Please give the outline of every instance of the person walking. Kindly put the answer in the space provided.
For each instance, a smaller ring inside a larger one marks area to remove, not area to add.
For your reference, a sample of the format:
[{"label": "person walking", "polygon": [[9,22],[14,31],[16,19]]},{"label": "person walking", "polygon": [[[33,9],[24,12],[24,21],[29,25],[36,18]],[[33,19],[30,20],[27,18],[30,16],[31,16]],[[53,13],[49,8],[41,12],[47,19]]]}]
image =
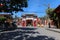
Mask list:
[{"label": "person walking", "polygon": [[48,25],[49,25],[49,29],[50,27],[50,21]]}]

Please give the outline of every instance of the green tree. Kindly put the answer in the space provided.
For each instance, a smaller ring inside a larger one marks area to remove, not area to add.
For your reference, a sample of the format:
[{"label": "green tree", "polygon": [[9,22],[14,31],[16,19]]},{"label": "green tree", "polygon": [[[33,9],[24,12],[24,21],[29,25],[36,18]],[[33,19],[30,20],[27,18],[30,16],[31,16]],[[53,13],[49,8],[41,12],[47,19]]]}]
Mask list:
[{"label": "green tree", "polygon": [[0,17],[0,22],[5,21],[6,18],[4,17]]},{"label": "green tree", "polygon": [[58,18],[57,14],[53,12],[55,10],[50,8],[46,10],[46,12],[49,18],[54,21],[54,23],[58,28]]},{"label": "green tree", "polygon": [[55,10],[51,8],[50,8],[46,10],[46,12],[49,18],[53,20],[57,20],[57,16],[56,13],[52,12]]},{"label": "green tree", "polygon": [[0,12],[8,12],[12,13],[13,11],[17,12],[20,11],[24,11],[23,8],[25,7],[26,9],[27,5],[28,7],[27,0],[0,0]]}]

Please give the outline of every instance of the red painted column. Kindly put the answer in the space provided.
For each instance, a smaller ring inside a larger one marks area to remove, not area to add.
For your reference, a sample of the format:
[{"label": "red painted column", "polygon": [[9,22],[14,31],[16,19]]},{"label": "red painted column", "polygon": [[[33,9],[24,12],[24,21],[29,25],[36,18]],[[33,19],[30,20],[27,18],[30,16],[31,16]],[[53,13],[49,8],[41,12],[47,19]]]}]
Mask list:
[{"label": "red painted column", "polygon": [[22,27],[26,27],[26,21],[24,21],[26,20],[22,21]]},{"label": "red painted column", "polygon": [[33,26],[36,27],[37,25],[37,20],[34,20],[33,22]]}]

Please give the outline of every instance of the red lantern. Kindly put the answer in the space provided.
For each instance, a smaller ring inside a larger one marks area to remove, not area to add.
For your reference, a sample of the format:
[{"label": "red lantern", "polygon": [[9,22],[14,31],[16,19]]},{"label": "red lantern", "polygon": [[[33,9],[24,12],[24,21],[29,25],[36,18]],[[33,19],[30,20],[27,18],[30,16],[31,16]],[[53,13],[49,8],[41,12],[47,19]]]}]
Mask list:
[{"label": "red lantern", "polygon": [[1,6],[3,6],[2,2],[0,5]]}]

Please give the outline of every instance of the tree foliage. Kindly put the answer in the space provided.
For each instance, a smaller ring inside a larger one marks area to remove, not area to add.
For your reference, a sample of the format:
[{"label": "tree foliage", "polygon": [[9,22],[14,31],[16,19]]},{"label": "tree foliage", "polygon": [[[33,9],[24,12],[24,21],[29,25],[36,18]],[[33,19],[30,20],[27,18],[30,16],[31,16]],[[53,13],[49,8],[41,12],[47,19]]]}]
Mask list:
[{"label": "tree foliage", "polygon": [[0,21],[3,21],[7,18],[4,17],[0,17]]},{"label": "tree foliage", "polygon": [[15,12],[20,11],[25,11],[23,10],[24,6],[25,8],[29,5],[27,5],[27,0],[0,0],[0,12],[8,12],[12,13],[10,12],[17,11]]},{"label": "tree foliage", "polygon": [[53,20],[57,20],[58,18],[56,14],[57,13],[52,12],[55,10],[50,8],[46,10],[47,15],[48,13],[49,18]]},{"label": "tree foliage", "polygon": [[58,29],[58,19],[59,21],[57,14],[53,12],[55,10],[53,9],[49,8],[51,9],[47,9],[46,12],[48,14],[49,18],[53,20],[54,21],[54,25],[57,26]]}]

